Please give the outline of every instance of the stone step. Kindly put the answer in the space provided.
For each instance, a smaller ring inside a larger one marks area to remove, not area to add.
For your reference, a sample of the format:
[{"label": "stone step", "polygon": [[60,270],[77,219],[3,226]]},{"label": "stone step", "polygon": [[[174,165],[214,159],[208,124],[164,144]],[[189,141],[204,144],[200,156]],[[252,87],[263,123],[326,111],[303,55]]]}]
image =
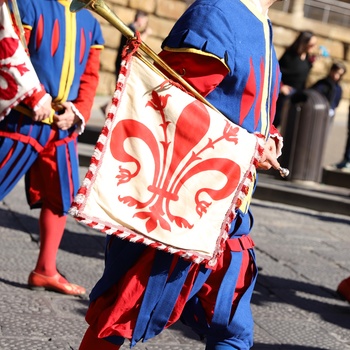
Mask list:
[{"label": "stone step", "polygon": [[348,170],[341,170],[337,169],[333,166],[328,166],[323,169],[322,179],[322,183],[328,184],[334,186],[344,187],[350,189],[350,169]]},{"label": "stone step", "polygon": [[274,202],[282,203],[294,206],[306,208],[322,212],[327,212],[337,214],[350,215],[350,189],[347,188],[324,183],[309,182],[303,181],[297,181],[277,180],[275,176],[260,173],[258,185],[254,194],[254,198]]}]

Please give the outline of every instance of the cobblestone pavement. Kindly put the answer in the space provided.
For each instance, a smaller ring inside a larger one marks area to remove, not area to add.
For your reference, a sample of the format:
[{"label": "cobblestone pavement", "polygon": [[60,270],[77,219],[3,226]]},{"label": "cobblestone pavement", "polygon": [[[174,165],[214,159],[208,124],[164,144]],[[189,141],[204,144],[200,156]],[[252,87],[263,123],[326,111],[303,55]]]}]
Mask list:
[{"label": "cobblestone pavement", "polygon": [[[339,282],[350,275],[350,216],[345,216],[323,213],[275,203],[254,200],[255,225],[252,234],[256,244],[256,256],[261,269],[252,303],[252,308],[255,320],[255,350],[350,350],[350,304],[340,298],[335,291]],[[16,187],[0,204],[0,349],[5,350],[30,350],[77,349],[86,327],[84,317],[88,304],[87,298],[78,298],[45,291],[32,291],[27,288],[27,278],[35,263],[38,251],[37,210],[30,211],[25,203],[24,184],[20,182]],[[98,232],[81,225],[69,217],[58,258],[59,269],[69,280],[85,286],[90,291],[102,272],[104,236]],[[177,324],[154,339],[136,346],[134,350],[198,350],[204,350],[205,346],[192,332],[180,324]],[[129,348],[126,343],[122,349]],[[82,175],[87,170],[82,168]]]}]

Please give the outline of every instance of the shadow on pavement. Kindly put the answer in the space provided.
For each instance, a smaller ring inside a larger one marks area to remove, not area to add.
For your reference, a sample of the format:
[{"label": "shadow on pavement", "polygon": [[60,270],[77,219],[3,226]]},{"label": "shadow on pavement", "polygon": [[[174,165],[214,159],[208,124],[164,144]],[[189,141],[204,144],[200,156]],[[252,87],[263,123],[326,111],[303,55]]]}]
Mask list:
[{"label": "shadow on pavement", "polygon": [[[60,249],[71,253],[87,257],[104,259],[104,255],[105,235],[101,233],[81,225],[77,224],[78,229],[81,228],[80,232],[71,231],[67,227],[66,229],[61,242]],[[39,235],[38,220],[36,217],[17,212],[6,210],[0,208],[0,226],[11,230],[20,231],[31,236],[32,241],[39,243]]]},{"label": "shadow on pavement", "polygon": [[251,348],[254,350],[329,350],[328,348],[312,347],[306,346],[290,345],[286,344],[276,345],[270,345],[258,343],[257,343]]},{"label": "shadow on pavement", "polygon": [[28,289],[28,287],[27,283],[21,283],[13,281],[8,280],[0,277],[0,283],[1,283],[15,287],[15,288]]},{"label": "shadow on pavement", "polygon": [[[299,310],[303,310],[315,315],[315,320],[319,316],[325,321],[346,329],[350,329],[349,318],[349,307],[341,305],[334,305],[334,299],[341,299],[335,291],[319,285],[277,277],[269,276],[260,273],[258,277],[257,283],[253,297],[252,303],[259,306],[263,306],[275,302],[293,306]],[[291,349],[296,349],[299,347],[291,347]],[[284,347],[283,349],[288,349]]]},{"label": "shadow on pavement", "polygon": [[82,228],[82,232],[80,233],[70,231],[66,229],[60,245],[60,249],[65,251],[86,257],[104,259],[105,235],[101,233],[93,234],[87,233],[86,229]]},{"label": "shadow on pavement", "polygon": [[[327,348],[315,347],[303,346],[288,344],[272,344],[254,343],[253,347],[251,348],[254,350],[330,350]],[[179,321],[178,322],[171,326],[170,329],[175,330],[181,332],[182,336],[183,336],[189,339],[200,340],[199,336],[191,330],[191,328],[184,325]],[[203,341],[203,345],[205,344],[205,340],[201,340]]]}]

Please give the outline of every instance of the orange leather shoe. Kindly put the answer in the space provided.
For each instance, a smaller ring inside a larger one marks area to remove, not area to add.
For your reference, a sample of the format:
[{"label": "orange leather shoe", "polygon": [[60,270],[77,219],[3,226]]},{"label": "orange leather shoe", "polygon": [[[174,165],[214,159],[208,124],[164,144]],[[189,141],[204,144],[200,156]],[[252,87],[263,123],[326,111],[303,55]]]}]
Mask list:
[{"label": "orange leather shoe", "polygon": [[29,276],[28,281],[29,288],[34,289],[44,289],[53,291],[64,294],[77,296],[86,294],[86,289],[76,284],[60,282],[60,278],[62,276],[58,273],[52,277],[39,274],[34,271],[32,271]]},{"label": "orange leather shoe", "polygon": [[344,298],[349,302],[350,302],[350,277],[341,281],[337,289],[337,292]]}]

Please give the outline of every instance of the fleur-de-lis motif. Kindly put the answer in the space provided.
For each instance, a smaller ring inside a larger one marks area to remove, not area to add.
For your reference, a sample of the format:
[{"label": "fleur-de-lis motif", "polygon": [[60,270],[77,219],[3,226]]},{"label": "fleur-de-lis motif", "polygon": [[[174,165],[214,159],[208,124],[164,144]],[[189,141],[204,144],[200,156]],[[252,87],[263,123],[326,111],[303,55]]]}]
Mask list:
[{"label": "fleur-de-lis motif", "polygon": [[[7,72],[12,68],[17,69],[20,75],[23,76],[28,70],[24,63],[16,65],[13,65],[9,63],[4,64],[0,63],[0,75],[2,79],[6,82],[7,88],[0,87],[0,94],[1,98],[5,100],[9,100],[13,99],[16,95],[18,91],[18,87],[15,79],[11,73]],[[0,62],[5,59],[10,58],[14,55],[18,48],[19,43],[18,39],[10,37],[5,37],[0,41],[0,45],[2,49],[0,52]]]},{"label": "fleur-de-lis motif", "polygon": [[[239,181],[240,167],[232,159],[208,156],[208,151],[213,149],[221,142],[228,142],[234,146],[238,141],[238,127],[233,127],[228,121],[218,138],[212,139],[207,136],[211,121],[210,114],[204,105],[197,101],[192,102],[185,107],[176,121],[176,125],[168,119],[165,112],[171,94],[163,95],[152,90],[151,99],[145,104],[159,113],[160,119],[160,132],[157,138],[147,124],[147,120],[143,123],[133,119],[124,119],[118,122],[114,128],[110,140],[110,148],[112,156],[122,164],[116,177],[118,186],[122,186],[138,176],[143,167],[152,165],[152,175],[149,179],[149,183],[143,184],[148,194],[147,199],[142,201],[134,196],[129,195],[119,196],[118,200],[128,206],[136,209],[134,218],[145,220],[145,226],[148,233],[160,226],[163,230],[171,231],[171,223],[175,223],[178,227],[190,229],[194,226],[185,217],[173,214],[172,207],[173,203],[180,201],[187,183],[201,173],[219,172],[227,179],[219,185],[210,182],[206,183],[207,187],[202,187],[196,190],[191,199],[199,218],[206,214],[213,200],[217,201],[227,197],[233,193]],[[129,140],[135,139],[144,143],[153,160],[152,164],[144,164],[140,156],[133,153],[125,144]],[[227,177],[233,173],[237,173],[236,177]],[[192,130],[195,124],[196,129]]]}]

